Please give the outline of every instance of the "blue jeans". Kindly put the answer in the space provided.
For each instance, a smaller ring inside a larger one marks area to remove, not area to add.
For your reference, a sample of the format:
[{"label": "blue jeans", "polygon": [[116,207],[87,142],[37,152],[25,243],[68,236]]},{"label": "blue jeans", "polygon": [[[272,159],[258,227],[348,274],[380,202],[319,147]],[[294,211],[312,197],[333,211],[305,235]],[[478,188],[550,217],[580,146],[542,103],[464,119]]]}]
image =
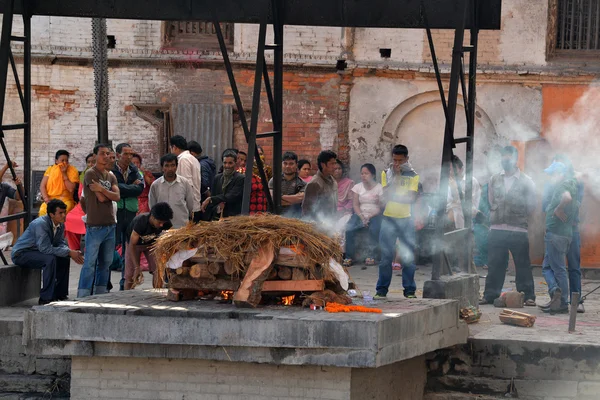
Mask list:
[{"label": "blue jeans", "polygon": [[565,261],[568,249],[572,238],[554,234],[550,232],[546,232],[545,237],[545,252],[542,271],[548,287],[550,298],[558,287],[561,289],[561,306],[565,306],[568,304],[569,292],[569,285]]},{"label": "blue jeans", "polygon": [[107,286],[110,272],[109,268],[113,260],[113,254],[115,246],[115,224],[108,226],[87,226],[85,238],[86,247],[84,257],[84,263],[81,270],[77,296],[78,298],[89,296],[92,294],[102,294],[107,293]]},{"label": "blue jeans", "polygon": [[345,249],[346,257],[354,260],[356,247],[355,244],[355,238],[356,232],[362,229],[368,229],[369,235],[369,241],[365,258],[375,258],[376,254],[377,242],[379,238],[382,216],[381,214],[375,216],[370,219],[369,225],[365,228],[361,219],[357,214],[353,214],[348,223],[346,229],[346,238]]},{"label": "blue jeans", "polygon": [[[570,288],[569,297],[573,291],[581,294],[581,278],[580,255],[581,239],[579,230],[574,230],[571,242],[568,249],[566,257],[567,257],[568,269],[569,284]],[[584,301],[580,301],[581,303]]]},{"label": "blue jeans", "polygon": [[383,216],[379,237],[379,241],[381,252],[381,258],[379,266],[379,278],[376,287],[377,294],[387,295],[392,277],[392,265],[396,251],[396,240],[398,239],[400,243],[398,251],[402,267],[402,280],[405,296],[412,295],[416,292],[416,285],[414,278],[416,268],[414,260],[414,254],[416,242],[414,223],[411,218],[394,218]]}]

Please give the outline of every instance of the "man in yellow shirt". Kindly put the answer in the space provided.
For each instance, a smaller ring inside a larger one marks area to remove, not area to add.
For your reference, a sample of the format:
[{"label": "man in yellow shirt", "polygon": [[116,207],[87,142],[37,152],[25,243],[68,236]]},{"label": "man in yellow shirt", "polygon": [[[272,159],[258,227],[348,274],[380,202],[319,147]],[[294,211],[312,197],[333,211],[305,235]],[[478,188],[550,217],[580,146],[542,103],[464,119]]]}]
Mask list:
[{"label": "man in yellow shirt", "polygon": [[404,290],[404,296],[408,298],[415,298],[416,286],[414,279],[415,270],[414,253],[416,240],[414,222],[411,217],[411,206],[417,199],[419,180],[419,176],[410,165],[407,146],[402,145],[395,145],[392,151],[393,166],[386,172],[385,179],[386,183],[382,200],[382,206],[385,206],[384,215],[380,231],[379,242],[381,250],[381,260],[379,266],[379,278],[377,283],[375,299],[384,299],[387,294],[392,277],[392,264],[396,250],[396,242],[398,238],[400,244],[398,251],[402,267],[402,278]]}]

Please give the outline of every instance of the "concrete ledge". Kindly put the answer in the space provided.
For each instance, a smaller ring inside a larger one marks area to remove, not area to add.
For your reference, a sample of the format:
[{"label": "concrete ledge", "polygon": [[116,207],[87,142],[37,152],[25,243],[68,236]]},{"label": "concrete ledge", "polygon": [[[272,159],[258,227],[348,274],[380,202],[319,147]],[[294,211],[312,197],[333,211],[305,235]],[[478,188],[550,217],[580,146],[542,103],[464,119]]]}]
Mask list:
[{"label": "concrete ledge", "polygon": [[459,307],[463,308],[471,306],[478,307],[479,293],[479,276],[475,274],[467,274],[462,273],[450,276],[443,276],[438,280],[425,281],[423,292],[423,297],[433,299],[454,299],[459,301]]},{"label": "concrete ledge", "polygon": [[237,309],[232,305],[195,301],[176,303],[166,301],[166,292],[149,290],[121,292],[87,298],[83,301],[61,302],[42,307],[35,307],[27,312],[24,323],[24,343],[34,347],[35,354],[51,356],[91,356],[189,358],[296,365],[304,364],[346,367],[375,368],[415,357],[440,348],[466,342],[468,334],[467,326],[458,320],[458,302],[450,300],[403,300],[383,302],[375,305],[383,310],[383,314],[365,313],[349,313],[335,314],[290,307],[267,307],[260,309]]},{"label": "concrete ledge", "polygon": [[0,266],[0,307],[13,305],[32,298],[39,297],[41,285],[41,270],[31,269],[18,267],[14,265]]}]

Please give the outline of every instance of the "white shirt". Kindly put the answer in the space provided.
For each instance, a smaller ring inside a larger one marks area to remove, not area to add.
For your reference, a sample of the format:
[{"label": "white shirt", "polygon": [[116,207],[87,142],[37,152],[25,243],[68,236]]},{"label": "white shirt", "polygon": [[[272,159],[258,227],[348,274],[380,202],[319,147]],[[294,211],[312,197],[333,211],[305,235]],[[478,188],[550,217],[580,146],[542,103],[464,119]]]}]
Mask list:
[{"label": "white shirt", "polygon": [[373,186],[370,190],[367,190],[362,182],[357,184],[352,188],[352,192],[357,194],[358,196],[361,213],[367,218],[372,218],[372,217],[381,213],[380,199],[383,194],[383,189],[382,185],[378,183]]},{"label": "white shirt", "polygon": [[177,175],[185,178],[191,183],[194,199],[194,206],[192,211],[196,212],[200,211],[201,205],[201,167],[198,161],[187,149],[177,156],[178,160]]},{"label": "white shirt", "polygon": [[[456,229],[464,229],[464,215],[460,198],[457,186],[451,183],[448,189],[448,194],[446,211],[453,211],[455,226]],[[472,216],[474,217],[477,212],[481,196],[481,189],[480,185],[474,176],[472,179]],[[460,187],[464,197],[466,181],[466,177],[464,175],[463,178],[459,183]]]}]

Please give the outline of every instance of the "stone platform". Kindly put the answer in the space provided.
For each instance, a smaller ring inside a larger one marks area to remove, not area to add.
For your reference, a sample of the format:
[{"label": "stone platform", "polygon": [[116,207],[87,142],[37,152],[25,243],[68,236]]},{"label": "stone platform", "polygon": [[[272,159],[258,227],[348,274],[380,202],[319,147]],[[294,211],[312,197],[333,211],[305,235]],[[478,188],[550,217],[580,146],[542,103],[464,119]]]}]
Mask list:
[{"label": "stone platform", "polygon": [[408,398],[421,399],[426,381],[425,353],[467,342],[468,326],[458,320],[458,303],[453,300],[392,300],[371,305],[382,309],[382,313],[348,313],[332,314],[325,311],[313,311],[297,307],[272,306],[255,309],[240,309],[213,301],[168,302],[165,289],[130,291],[90,297],[79,301],[54,303],[46,306],[36,306],[26,312],[24,320],[23,341],[31,352],[39,355],[71,357],[71,399],[125,399],[134,398],[157,399],[343,399],[397,399],[398,393],[406,393]]},{"label": "stone platform", "polygon": [[232,361],[269,363],[285,365],[315,365],[362,368],[375,368],[412,358],[434,350],[467,342],[468,328],[458,320],[458,305],[456,301],[442,300],[397,300],[373,305],[382,309],[383,313],[343,313],[335,314],[296,307],[274,306],[257,309],[239,309],[230,304],[220,304],[214,301],[193,301],[173,303],[166,300],[166,290],[150,290],[115,293],[87,298],[81,301],[63,302],[34,307],[25,314],[24,341],[33,344],[41,354],[80,356],[120,356],[186,358]]}]

